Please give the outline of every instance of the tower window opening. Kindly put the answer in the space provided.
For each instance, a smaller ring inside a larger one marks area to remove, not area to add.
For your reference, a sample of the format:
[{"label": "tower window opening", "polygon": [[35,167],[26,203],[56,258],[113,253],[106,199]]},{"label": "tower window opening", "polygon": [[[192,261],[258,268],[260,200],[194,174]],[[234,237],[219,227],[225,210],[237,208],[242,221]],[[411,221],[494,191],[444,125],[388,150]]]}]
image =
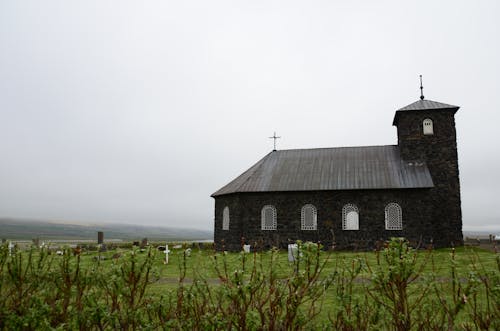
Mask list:
[{"label": "tower window opening", "polygon": [[434,134],[433,129],[433,122],[431,119],[427,118],[428,119],[424,119],[423,124],[423,134],[426,135],[432,135]]}]

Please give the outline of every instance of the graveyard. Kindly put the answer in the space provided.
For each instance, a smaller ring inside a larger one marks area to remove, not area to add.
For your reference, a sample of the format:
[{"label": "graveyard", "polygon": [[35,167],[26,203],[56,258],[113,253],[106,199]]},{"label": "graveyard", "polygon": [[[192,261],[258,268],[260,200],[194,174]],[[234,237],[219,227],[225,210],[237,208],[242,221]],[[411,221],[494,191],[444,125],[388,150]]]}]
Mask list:
[{"label": "graveyard", "polygon": [[212,243],[170,242],[152,242],[145,240],[123,243],[106,242],[72,248],[68,246],[54,250],[49,246],[15,247],[6,243],[1,246],[0,261],[0,294],[4,299],[0,304],[0,329],[38,329],[62,327],[72,329],[250,329],[299,329],[388,329],[405,330],[453,328],[458,329],[498,329],[500,318],[500,260],[497,252],[472,246],[449,249],[412,249],[405,240],[395,239],[372,252],[339,252],[327,250],[315,243],[299,243],[290,250],[255,250],[248,246],[238,254],[215,250]]}]

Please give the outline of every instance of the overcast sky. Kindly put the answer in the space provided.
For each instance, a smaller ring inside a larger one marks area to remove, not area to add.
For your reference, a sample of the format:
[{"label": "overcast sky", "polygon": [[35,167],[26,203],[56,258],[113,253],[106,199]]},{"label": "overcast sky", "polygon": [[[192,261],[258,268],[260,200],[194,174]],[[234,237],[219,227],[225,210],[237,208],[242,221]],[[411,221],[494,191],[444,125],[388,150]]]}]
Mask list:
[{"label": "overcast sky", "polygon": [[119,222],[212,229],[214,216],[212,194],[272,150],[271,136],[275,130],[280,137],[278,149],[397,144],[396,129],[391,125],[395,110],[419,99],[419,74],[423,74],[425,98],[461,106],[456,118],[464,229],[500,228],[500,154],[498,125],[500,121],[500,2],[494,1],[180,1],[38,1],[1,0],[0,5],[0,217],[51,219],[96,223]]}]

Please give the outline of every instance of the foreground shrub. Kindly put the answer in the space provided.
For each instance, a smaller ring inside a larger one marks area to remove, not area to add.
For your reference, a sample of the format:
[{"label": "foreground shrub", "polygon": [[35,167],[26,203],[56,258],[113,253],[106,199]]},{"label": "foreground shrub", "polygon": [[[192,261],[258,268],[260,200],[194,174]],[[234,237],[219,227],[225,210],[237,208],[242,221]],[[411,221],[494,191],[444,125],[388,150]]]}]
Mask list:
[{"label": "foreground shrub", "polygon": [[178,283],[171,286],[162,286],[158,251],[153,249],[143,252],[136,248],[115,254],[99,253],[81,256],[65,249],[62,256],[51,254],[46,248],[9,252],[7,245],[0,246],[0,330],[37,330],[60,329],[83,330],[136,330],[140,329],[189,330],[298,330],[320,329],[341,330],[443,330],[500,330],[500,260],[497,255],[494,265],[482,262],[477,254],[472,254],[467,262],[458,262],[456,250],[451,250],[449,257],[435,261],[436,253],[414,251],[405,240],[393,239],[382,251],[360,255],[333,254],[323,252],[318,244],[298,243],[299,253],[294,261],[288,262],[278,250],[256,253],[225,254],[198,250],[196,254],[211,261],[202,267],[199,260],[184,249],[178,253]]}]

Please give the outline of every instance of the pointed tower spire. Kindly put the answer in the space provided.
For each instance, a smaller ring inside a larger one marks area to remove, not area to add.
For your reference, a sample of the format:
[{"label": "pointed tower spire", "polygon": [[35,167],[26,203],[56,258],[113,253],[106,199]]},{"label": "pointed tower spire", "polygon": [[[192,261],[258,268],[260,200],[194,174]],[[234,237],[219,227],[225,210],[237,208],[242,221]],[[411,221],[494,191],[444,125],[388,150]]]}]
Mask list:
[{"label": "pointed tower spire", "polygon": [[422,75],[420,75],[420,86],[421,94],[420,99],[423,100],[424,100],[423,90],[422,79]]}]

